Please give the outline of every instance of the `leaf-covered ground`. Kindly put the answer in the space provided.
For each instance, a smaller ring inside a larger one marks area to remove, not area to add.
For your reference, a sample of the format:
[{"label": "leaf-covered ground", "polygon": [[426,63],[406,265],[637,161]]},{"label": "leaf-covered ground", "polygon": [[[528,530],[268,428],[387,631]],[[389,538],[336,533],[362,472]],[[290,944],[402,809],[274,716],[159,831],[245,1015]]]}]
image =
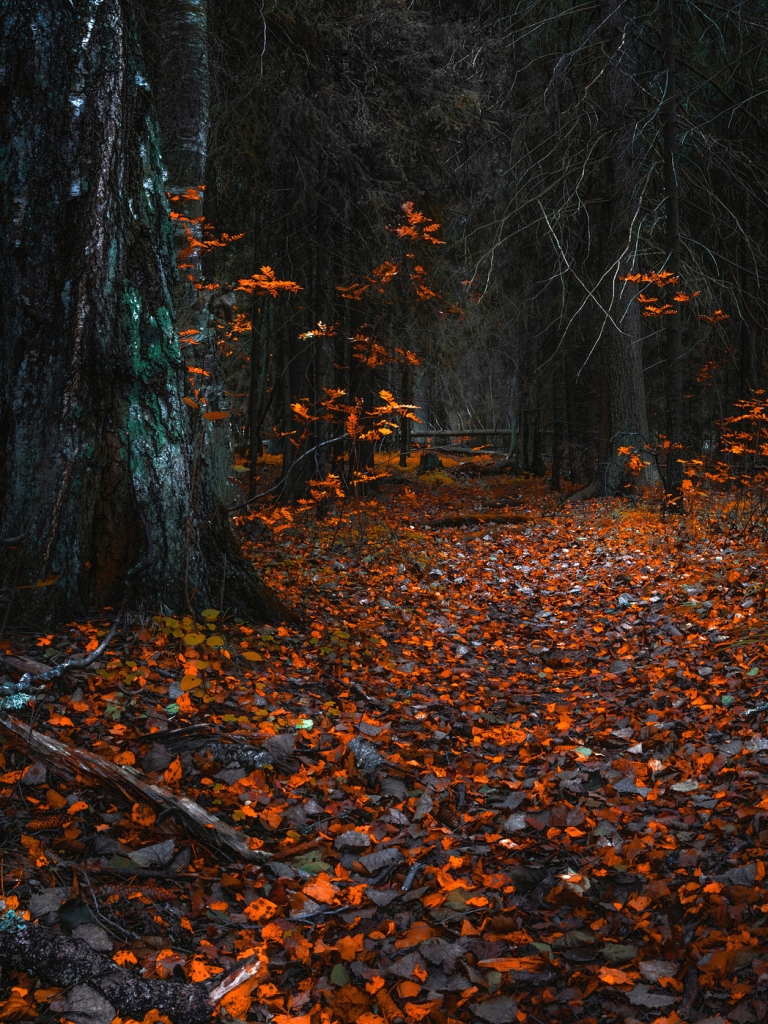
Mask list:
[{"label": "leaf-covered ground", "polygon": [[[265,576],[305,617],[299,627],[258,627],[211,608],[199,621],[157,615],[124,634],[88,672],[67,676],[65,696],[34,709],[37,730],[126,766],[201,803],[270,857],[262,864],[239,862],[192,834],[177,820],[76,777],[59,778],[9,740],[1,750],[5,905],[97,943],[144,976],[205,979],[260,950],[264,966],[257,978],[230,997],[224,1015],[285,1024],[482,1021],[763,1021],[768,1013],[768,899],[764,862],[768,838],[768,743],[763,726],[765,648],[733,646],[741,628],[761,621],[765,554],[732,544],[697,516],[663,522],[658,509],[621,501],[563,505],[535,486],[506,478],[464,479],[439,475],[390,480],[377,495],[319,513],[315,507],[242,522],[246,545]],[[74,624],[60,636],[10,638],[4,652],[48,663],[95,645],[108,622]],[[18,974],[6,1019],[67,1017],[67,994]],[[432,526],[450,513],[481,519],[462,526]]]}]

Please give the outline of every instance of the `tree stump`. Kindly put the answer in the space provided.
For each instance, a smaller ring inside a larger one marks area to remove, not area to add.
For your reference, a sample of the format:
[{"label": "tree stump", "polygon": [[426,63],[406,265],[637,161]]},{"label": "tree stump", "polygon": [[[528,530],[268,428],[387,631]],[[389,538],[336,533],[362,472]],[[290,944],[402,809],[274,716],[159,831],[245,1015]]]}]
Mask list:
[{"label": "tree stump", "polygon": [[419,466],[419,475],[435,471],[442,468],[442,464],[436,452],[432,451],[426,451],[421,454]]}]

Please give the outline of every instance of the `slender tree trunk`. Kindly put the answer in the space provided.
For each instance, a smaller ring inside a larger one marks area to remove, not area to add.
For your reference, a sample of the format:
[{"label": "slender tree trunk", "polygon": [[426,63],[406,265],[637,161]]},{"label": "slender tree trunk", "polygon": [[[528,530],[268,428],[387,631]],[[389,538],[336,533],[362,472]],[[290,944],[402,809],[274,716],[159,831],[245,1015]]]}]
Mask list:
[{"label": "slender tree trunk", "polygon": [[175,325],[173,242],[156,117],[132,6],[124,0],[41,0],[8,6],[0,23],[1,58],[14,101],[0,121],[0,143],[5,156],[0,168],[0,269],[9,301],[3,303],[0,350],[3,371],[0,398],[2,537],[23,537],[16,548],[2,547],[4,598],[14,618],[39,622],[86,613],[95,605],[119,601],[132,570],[135,593],[146,603],[181,609],[192,599],[200,607],[220,602],[223,552],[230,569],[229,603],[260,617],[286,612],[241,559],[225,519],[209,510],[202,522],[195,501],[193,434],[185,398],[187,369],[181,357]]},{"label": "slender tree trunk", "polygon": [[[400,425],[400,446],[399,465],[403,468],[407,466],[407,460],[410,453],[411,426],[412,422],[408,416],[401,416]],[[412,372],[410,364],[405,359],[402,365],[401,390],[403,404],[412,404]]]},{"label": "slender tree trunk", "polygon": [[555,356],[552,377],[553,438],[552,449],[552,460],[550,486],[553,491],[560,491],[566,426],[566,406],[565,383],[563,371],[563,361],[561,356]]},{"label": "slender tree trunk", "polygon": [[[577,495],[582,498],[597,494],[615,494],[628,483],[620,448],[643,450],[649,441],[643,372],[641,316],[639,306],[620,279],[633,270],[634,215],[639,201],[636,192],[639,162],[634,150],[635,112],[638,100],[635,82],[635,29],[633,4],[617,5],[611,0],[605,0],[598,6],[604,65],[594,87],[599,100],[601,140],[596,150],[597,164],[596,190],[602,202],[594,204],[597,242],[594,254],[593,276],[600,281],[593,316],[594,330],[604,352],[601,390],[607,409],[604,417],[600,464],[595,482]],[[656,473],[651,464],[632,482],[646,485],[655,482]]]},{"label": "slender tree trunk", "polygon": [[[680,269],[679,197],[677,171],[678,138],[676,104],[675,37],[675,0],[664,0],[662,43],[664,67],[666,77],[664,98],[661,107],[663,130],[667,270],[679,275]],[[668,367],[667,378],[667,431],[670,448],[665,484],[669,498],[680,504],[682,497],[682,478],[681,448],[683,439],[683,365],[681,312],[666,317]]]}]

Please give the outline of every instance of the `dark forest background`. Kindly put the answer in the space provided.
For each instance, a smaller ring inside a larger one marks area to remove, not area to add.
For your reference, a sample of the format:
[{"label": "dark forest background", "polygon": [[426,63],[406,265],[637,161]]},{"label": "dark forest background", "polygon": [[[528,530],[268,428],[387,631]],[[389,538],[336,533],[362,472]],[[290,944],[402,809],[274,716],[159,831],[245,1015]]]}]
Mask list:
[{"label": "dark forest background", "polygon": [[[761,470],[766,309],[766,4],[762,2],[498,2],[494,0],[157,0],[70,0],[40,4],[22,1],[2,6],[1,273],[7,289],[2,315],[0,430],[4,596],[37,614],[66,613],[119,599],[125,584],[172,607],[232,603],[272,616],[281,614],[244,562],[230,527],[234,478],[259,493],[258,458],[281,456],[278,499],[291,502],[330,473],[346,488],[372,465],[374,448],[409,449],[407,406],[415,406],[417,435],[449,430],[505,453],[511,472],[547,475],[554,489],[582,487],[582,498],[660,482],[677,506],[691,465],[736,462],[736,476]],[[375,416],[384,390],[396,431],[363,439],[349,425]],[[734,443],[734,418],[747,414],[751,444]]]}]

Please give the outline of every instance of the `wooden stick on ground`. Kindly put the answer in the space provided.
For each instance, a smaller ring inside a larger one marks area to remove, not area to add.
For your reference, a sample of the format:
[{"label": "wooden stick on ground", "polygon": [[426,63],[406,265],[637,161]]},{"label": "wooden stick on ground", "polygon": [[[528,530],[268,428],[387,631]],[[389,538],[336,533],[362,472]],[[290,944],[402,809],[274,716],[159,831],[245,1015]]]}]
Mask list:
[{"label": "wooden stick on ground", "polygon": [[164,787],[147,783],[136,769],[129,766],[118,766],[95,754],[76,748],[71,748],[32,729],[16,719],[0,716],[0,731],[18,746],[28,750],[55,772],[83,775],[120,791],[132,803],[143,801],[155,807],[172,813],[208,843],[214,842],[240,859],[253,862],[262,862],[271,858],[271,854],[251,848],[248,838],[227,823],[221,821],[194,801],[186,797],[178,797]]}]

